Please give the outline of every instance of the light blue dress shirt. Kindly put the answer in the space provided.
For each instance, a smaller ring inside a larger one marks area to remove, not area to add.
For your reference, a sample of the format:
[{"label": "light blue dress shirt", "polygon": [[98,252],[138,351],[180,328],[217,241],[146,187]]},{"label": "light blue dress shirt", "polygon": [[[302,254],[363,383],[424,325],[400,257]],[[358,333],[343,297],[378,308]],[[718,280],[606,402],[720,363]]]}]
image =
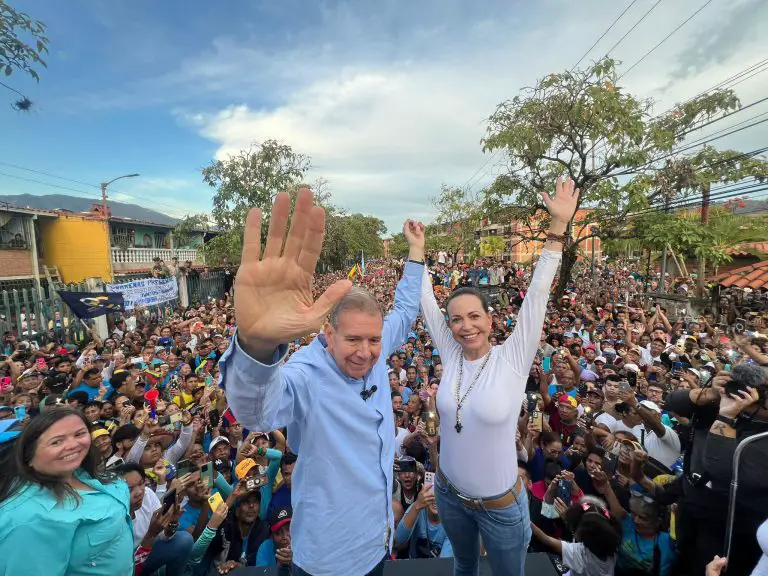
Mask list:
[{"label": "light blue dress shirt", "polygon": [[132,576],[134,568],[133,554],[134,546],[129,506],[130,498],[128,486],[121,478],[105,485],[82,472],[78,478],[93,489],[89,491],[79,491],[80,503],[69,498],[60,504],[50,490],[31,484],[0,505],[0,546],[3,551],[0,555],[0,575],[86,576]]},{"label": "light blue dress shirt", "polygon": [[[364,576],[384,558],[391,546],[394,521],[392,506],[393,462],[395,451],[395,427],[389,391],[386,360],[392,352],[402,345],[418,314],[423,266],[409,262],[397,287],[393,310],[385,317],[380,358],[364,379],[354,379],[342,374],[326,347],[322,333],[308,346],[298,351],[284,364],[287,346],[280,346],[271,365],[261,364],[242,351],[235,338],[220,360],[221,380],[229,405],[239,422],[251,430],[269,431],[286,426],[291,447],[299,456],[292,477],[292,503],[294,512],[291,529],[294,564],[315,576]],[[343,544],[343,553],[329,553],[329,535]],[[366,402],[360,397],[364,385],[369,390],[375,383],[377,390]]]}]

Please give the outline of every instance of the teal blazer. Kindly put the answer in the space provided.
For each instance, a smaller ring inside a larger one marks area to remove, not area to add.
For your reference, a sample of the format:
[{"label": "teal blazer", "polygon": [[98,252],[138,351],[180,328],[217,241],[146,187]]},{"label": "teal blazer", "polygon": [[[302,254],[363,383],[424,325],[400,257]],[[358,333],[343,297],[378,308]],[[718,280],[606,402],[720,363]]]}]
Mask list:
[{"label": "teal blazer", "polygon": [[133,558],[134,546],[133,540],[129,490],[123,479],[105,484],[82,472],[77,474],[80,480],[93,489],[88,491],[79,491],[81,502],[76,502],[71,497],[59,503],[51,491],[34,484],[27,485],[9,499],[0,503],[0,575],[9,576],[43,575],[48,576],[132,576],[134,564]]}]

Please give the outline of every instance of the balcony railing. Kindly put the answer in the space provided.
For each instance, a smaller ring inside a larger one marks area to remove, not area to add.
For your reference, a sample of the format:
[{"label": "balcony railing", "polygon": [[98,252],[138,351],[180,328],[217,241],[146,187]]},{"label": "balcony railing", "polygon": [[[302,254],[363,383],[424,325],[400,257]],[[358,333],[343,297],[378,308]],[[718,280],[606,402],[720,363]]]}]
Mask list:
[{"label": "balcony railing", "polygon": [[173,257],[177,257],[180,263],[190,260],[194,263],[197,259],[197,249],[177,249],[143,248],[129,248],[125,250],[118,247],[112,247],[112,262],[116,264],[151,264],[156,257],[166,262],[170,262]]}]

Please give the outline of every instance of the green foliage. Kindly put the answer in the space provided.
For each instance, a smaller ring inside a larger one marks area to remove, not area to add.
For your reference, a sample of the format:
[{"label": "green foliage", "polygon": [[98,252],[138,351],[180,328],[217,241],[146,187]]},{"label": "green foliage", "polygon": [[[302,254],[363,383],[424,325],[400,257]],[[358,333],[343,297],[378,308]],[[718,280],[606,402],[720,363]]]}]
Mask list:
[{"label": "green foliage", "polygon": [[15,71],[26,73],[34,79],[39,82],[38,66],[47,67],[43,57],[48,51],[49,40],[45,35],[46,27],[42,22],[34,20],[27,14],[17,11],[4,1],[0,0],[0,75],[9,76]]},{"label": "green foliage", "polygon": [[[739,158],[736,152],[718,152],[708,147],[689,158],[675,158],[674,147],[690,132],[703,123],[739,107],[739,101],[732,91],[718,91],[695,98],[657,117],[651,115],[653,100],[637,98],[619,86],[615,60],[607,58],[584,70],[548,75],[532,88],[499,105],[490,119],[484,146],[485,151],[504,150],[508,169],[486,190],[483,205],[497,212],[507,209],[530,229],[531,233],[526,239],[536,239],[540,230],[548,228],[549,218],[539,192],[552,189],[557,175],[570,176],[581,190],[579,207],[588,208],[590,212],[578,211],[572,225],[600,224],[600,237],[621,237],[629,213],[698,192],[705,183],[733,181],[746,177],[765,177],[765,164],[758,160]],[[581,239],[574,238],[565,248],[558,292],[562,293],[568,282]]]},{"label": "green foliage", "polygon": [[[240,152],[223,161],[216,161],[202,170],[203,180],[215,189],[212,217],[219,232],[205,247],[206,261],[213,265],[239,262],[242,248],[243,229],[250,208],[260,208],[262,213],[262,242],[266,241],[271,209],[275,196],[284,190],[291,195],[293,209],[299,188],[307,185],[304,180],[311,166],[310,158],[293,151],[291,147],[273,140],[269,140]],[[362,250],[368,259],[382,256],[383,247],[380,235],[386,233],[386,228],[380,219],[360,214],[349,215],[334,205],[327,181],[320,179],[311,186],[316,204],[323,207],[326,213],[326,235],[319,261],[320,269],[342,269],[347,260],[360,257]],[[182,221],[180,233],[189,233],[191,227],[199,226],[207,219],[203,214]]]},{"label": "green foliage", "polygon": [[367,260],[380,257],[383,253],[382,235],[386,233],[386,227],[381,219],[361,214],[347,215],[340,211],[336,210],[329,215],[326,210],[326,235],[320,259],[320,263],[324,268],[338,270],[343,268],[347,260],[352,259],[359,261],[362,252]]},{"label": "green foliage", "polygon": [[443,184],[439,195],[431,199],[433,207],[437,210],[438,214],[435,225],[427,232],[427,249],[442,249],[450,252],[455,255],[462,248],[468,255],[477,248],[476,230],[481,226],[483,219],[483,199],[481,195],[473,194],[471,190],[465,187],[453,187]]},{"label": "green foliage", "polygon": [[250,208],[260,208],[262,212],[262,239],[266,238],[271,208],[274,198],[279,192],[297,190],[310,166],[310,159],[293,151],[289,146],[270,139],[260,144],[254,144],[247,150],[241,151],[225,160],[216,160],[202,170],[203,181],[216,190],[214,195],[212,216],[216,226],[222,233],[211,244],[218,258],[226,258],[230,262],[239,262],[244,226]]},{"label": "green foliage", "polygon": [[279,192],[293,190],[297,188],[310,168],[310,160],[305,156],[294,152],[291,147],[273,140],[268,140],[260,144],[254,144],[247,150],[241,151],[225,160],[216,160],[202,170],[203,181],[216,190],[213,201],[213,217],[217,227],[223,230],[235,229],[242,232],[250,208],[260,208],[263,216],[263,236],[266,236],[270,211],[274,198]]},{"label": "green foliage", "polygon": [[172,233],[174,240],[174,246],[178,248],[189,246],[192,242],[201,232],[210,230],[210,223],[208,214],[196,214],[186,216],[177,222],[173,229]]},{"label": "green foliage", "polygon": [[499,236],[489,236],[481,239],[480,250],[481,255],[485,257],[489,257],[502,258],[505,246],[505,241],[503,237]]},{"label": "green foliage", "polygon": [[645,246],[658,251],[668,245],[677,253],[683,254],[686,258],[703,258],[717,266],[730,261],[732,257],[727,253],[729,249],[742,243],[768,241],[768,218],[764,216],[756,217],[736,214],[724,207],[715,207],[710,209],[709,223],[703,226],[699,211],[692,211],[677,213],[645,215],[632,220],[633,235]]},{"label": "green foliage", "polygon": [[[408,255],[409,251],[409,247],[404,234],[401,232],[392,236],[392,240],[389,247],[389,256],[393,258],[402,259]],[[438,249],[434,245],[430,246],[431,236],[429,232],[429,225],[426,231],[426,249],[431,250]]]}]

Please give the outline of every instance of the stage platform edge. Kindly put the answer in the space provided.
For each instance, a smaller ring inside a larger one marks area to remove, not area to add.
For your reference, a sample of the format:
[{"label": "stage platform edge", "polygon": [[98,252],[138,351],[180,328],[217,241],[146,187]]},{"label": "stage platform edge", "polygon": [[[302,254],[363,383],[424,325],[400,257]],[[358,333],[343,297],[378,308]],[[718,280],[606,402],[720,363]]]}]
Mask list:
[{"label": "stage platform edge", "polygon": [[[385,565],[384,576],[453,576],[453,558],[443,559],[426,559],[389,561]],[[527,555],[526,562],[526,576],[559,576],[559,572],[549,555],[545,553],[532,553]],[[278,576],[278,569],[274,567],[267,568],[247,567],[249,568],[239,568],[229,573],[233,576]],[[481,557],[480,566],[480,576],[492,576],[487,559]],[[214,568],[209,574],[216,575],[218,574]]]}]

